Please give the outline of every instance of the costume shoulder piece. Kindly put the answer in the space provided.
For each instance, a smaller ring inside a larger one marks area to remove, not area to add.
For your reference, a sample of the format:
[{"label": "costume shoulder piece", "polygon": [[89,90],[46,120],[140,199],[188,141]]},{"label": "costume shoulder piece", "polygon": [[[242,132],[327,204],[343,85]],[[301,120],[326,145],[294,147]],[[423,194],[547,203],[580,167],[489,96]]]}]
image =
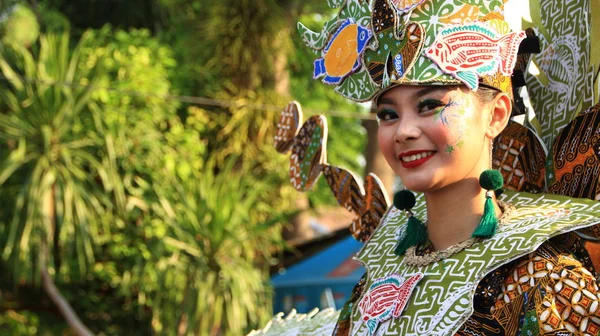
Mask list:
[{"label": "costume shoulder piece", "polygon": [[[365,289],[354,310],[352,318],[351,335],[453,335],[473,312],[473,299],[477,285],[492,270],[534,251],[547,240],[554,236],[600,223],[600,203],[589,200],[547,195],[508,192],[503,199],[517,207],[494,237],[480,241],[450,257],[424,266],[409,266],[403,256],[396,256],[395,249],[399,237],[404,234],[405,215],[397,209],[390,210],[369,242],[367,242],[356,258],[366,266],[368,275]],[[424,209],[421,205],[419,216],[424,216]]]}]

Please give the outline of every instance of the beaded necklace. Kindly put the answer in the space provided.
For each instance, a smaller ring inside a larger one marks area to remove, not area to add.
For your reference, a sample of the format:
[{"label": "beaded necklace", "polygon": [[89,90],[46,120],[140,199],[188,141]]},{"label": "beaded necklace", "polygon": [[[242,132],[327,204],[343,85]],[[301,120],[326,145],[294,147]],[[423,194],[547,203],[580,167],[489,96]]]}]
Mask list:
[{"label": "beaded necklace", "polygon": [[[432,263],[448,258],[457,253],[470,247],[477,242],[483,240],[482,238],[474,238],[472,237],[468,239],[444,249],[427,253],[420,255],[417,254],[417,246],[409,247],[406,251],[404,262],[410,266],[426,266]],[[502,226],[507,223],[515,209],[513,205],[499,201],[497,202],[503,213],[499,219],[499,225]]]}]

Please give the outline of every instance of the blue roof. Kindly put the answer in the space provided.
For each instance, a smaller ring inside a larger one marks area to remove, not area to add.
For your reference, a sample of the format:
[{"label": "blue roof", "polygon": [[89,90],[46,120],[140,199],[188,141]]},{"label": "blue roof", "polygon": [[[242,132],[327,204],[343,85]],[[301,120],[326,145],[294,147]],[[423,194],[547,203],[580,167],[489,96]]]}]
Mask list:
[{"label": "blue roof", "polygon": [[364,267],[351,258],[358,253],[363,244],[357,241],[351,236],[349,236],[341,241],[293,266],[287,269],[286,273],[276,275],[271,278],[271,282],[275,288],[292,287],[319,285],[353,284],[357,283],[365,271]]}]

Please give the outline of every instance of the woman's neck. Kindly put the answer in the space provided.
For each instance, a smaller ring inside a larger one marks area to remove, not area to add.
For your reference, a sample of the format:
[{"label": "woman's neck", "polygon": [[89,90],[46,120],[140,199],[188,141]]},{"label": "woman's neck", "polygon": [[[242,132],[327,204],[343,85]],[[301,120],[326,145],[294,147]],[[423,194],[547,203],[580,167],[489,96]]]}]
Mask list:
[{"label": "woman's neck", "polygon": [[[431,243],[436,250],[442,250],[470,238],[479,223],[484,210],[485,198],[486,191],[479,186],[479,181],[475,178],[469,178],[436,191],[424,193],[427,205],[428,236]],[[497,205],[494,201],[497,217],[502,213]]]}]

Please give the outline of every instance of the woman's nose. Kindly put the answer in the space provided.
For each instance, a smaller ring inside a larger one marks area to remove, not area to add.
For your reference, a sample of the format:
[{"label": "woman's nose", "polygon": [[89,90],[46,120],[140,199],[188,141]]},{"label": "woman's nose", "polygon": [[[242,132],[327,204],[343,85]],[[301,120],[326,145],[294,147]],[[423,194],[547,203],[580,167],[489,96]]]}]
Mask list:
[{"label": "woman's nose", "polygon": [[397,128],[394,135],[394,141],[398,143],[403,143],[412,140],[417,139],[421,135],[421,131],[419,127],[415,123],[405,119],[397,123]]}]

